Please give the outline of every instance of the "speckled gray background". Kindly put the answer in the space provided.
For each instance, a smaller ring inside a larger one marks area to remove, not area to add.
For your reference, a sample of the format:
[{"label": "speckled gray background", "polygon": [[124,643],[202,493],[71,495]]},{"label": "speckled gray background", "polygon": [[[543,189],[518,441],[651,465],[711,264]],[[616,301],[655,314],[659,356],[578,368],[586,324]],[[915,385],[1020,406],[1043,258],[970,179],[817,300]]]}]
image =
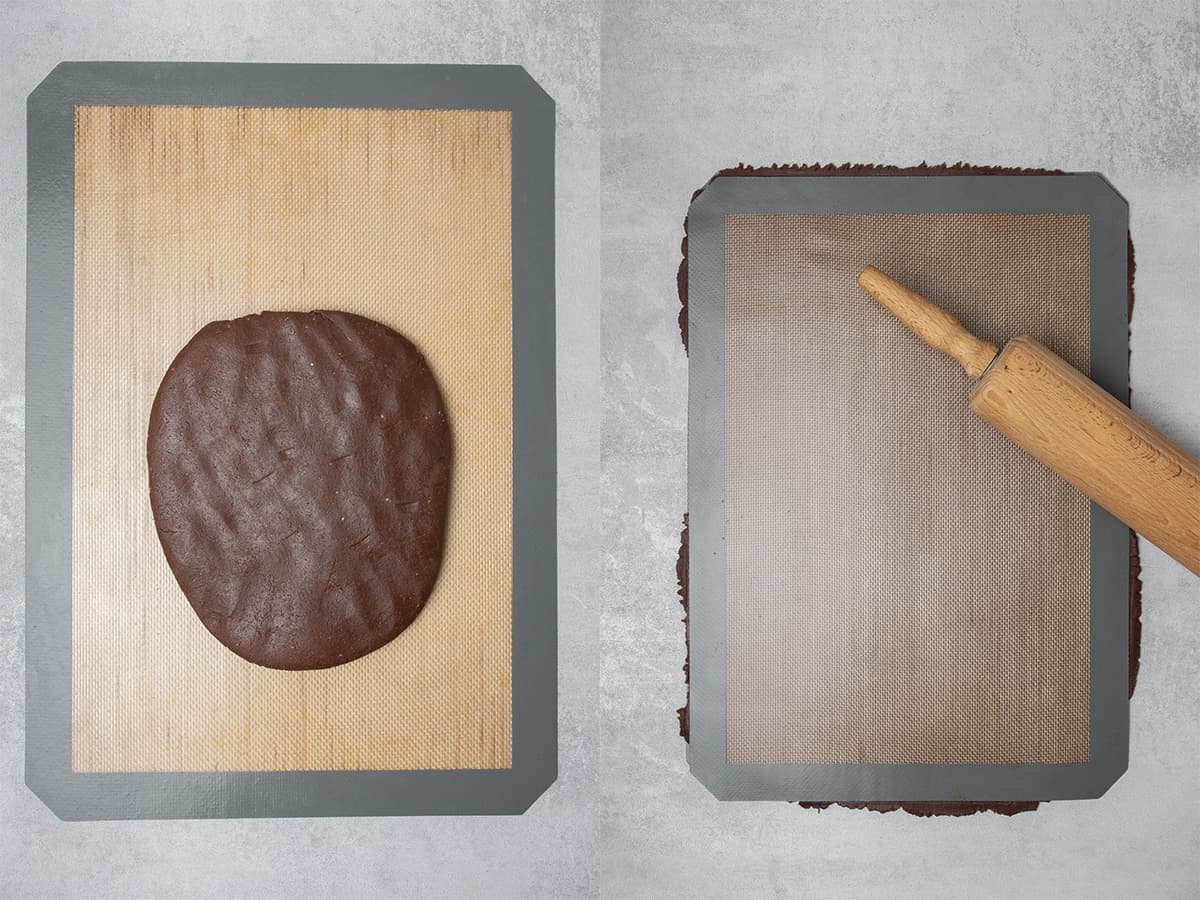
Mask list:
[{"label": "speckled gray background", "polygon": [[[597,896],[969,896],[1188,897],[1200,894],[1200,709],[1200,581],[1146,545],[1143,669],[1132,709],[1131,767],[1125,777],[1100,801],[1055,804],[1015,819],[932,820],[841,810],[817,813],[783,805],[718,803],[688,774],[672,711],[683,701],[681,625],[673,597],[673,561],[684,498],[686,363],[675,328],[674,276],[682,216],[691,192],[720,167],[742,161],[968,161],[1102,171],[1130,200],[1138,264],[1132,371],[1135,408],[1196,453],[1200,444],[1200,6],[1192,2],[820,3],[568,3],[169,2],[90,3],[24,0],[4,3],[0,55],[0,728],[0,896]],[[558,249],[560,461],[560,780],[523,818],[61,823],[23,786],[23,419],[25,95],[61,58],[520,63],[558,100]]]}]

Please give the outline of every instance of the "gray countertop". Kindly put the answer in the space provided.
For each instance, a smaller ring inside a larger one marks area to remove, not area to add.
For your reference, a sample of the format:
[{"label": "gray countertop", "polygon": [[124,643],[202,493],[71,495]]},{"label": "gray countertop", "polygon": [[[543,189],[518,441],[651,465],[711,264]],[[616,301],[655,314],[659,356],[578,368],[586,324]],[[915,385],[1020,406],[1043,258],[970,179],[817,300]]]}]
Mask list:
[{"label": "gray countertop", "polygon": [[[684,700],[682,626],[674,595],[674,557],[685,499],[686,358],[678,339],[674,277],[687,201],[716,169],[742,161],[974,162],[1103,172],[1130,202],[1137,264],[1132,366],[1133,407],[1193,452],[1200,453],[1200,131],[1200,9],[1194,2],[832,3],[369,3],[362,0],[122,4],[18,0],[6,4],[0,47],[0,667],[0,891],[4,896],[615,896],[1155,896],[1200,894],[1200,808],[1196,750],[1200,743],[1200,581],[1145,543],[1142,671],[1132,706],[1130,771],[1099,801],[1056,803],[1016,818],[925,819],[836,809],[818,813],[782,804],[717,803],[688,772],[673,712]],[[60,823],[23,785],[23,595],[25,95],[62,59],[130,59],[521,63],[558,102],[557,187],[560,588],[560,778],[523,817]]]}]

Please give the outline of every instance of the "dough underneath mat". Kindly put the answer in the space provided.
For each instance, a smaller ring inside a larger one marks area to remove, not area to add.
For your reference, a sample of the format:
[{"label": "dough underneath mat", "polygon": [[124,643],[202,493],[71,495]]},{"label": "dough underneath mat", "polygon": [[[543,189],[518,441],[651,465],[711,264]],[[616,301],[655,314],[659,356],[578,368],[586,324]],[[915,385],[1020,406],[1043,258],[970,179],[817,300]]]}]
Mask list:
[{"label": "dough underneath mat", "polygon": [[[740,167],[720,172],[720,176],[843,175],[859,176],[890,175],[1020,174],[1054,175],[1062,173],[1040,170],[1034,171],[971,167],[960,164],[954,166],[923,166],[907,169],[871,166],[776,166],[765,168]],[[1037,802],[1022,803],[954,804],[924,802],[899,804],[848,804],[884,811],[901,808],[918,815],[948,814],[953,815],[967,814],[985,809],[1010,814],[1036,808]],[[1136,678],[1140,632],[1140,582],[1138,578],[1137,549],[1136,539],[1130,535],[1130,693]],[[687,245],[685,220],[685,236],[682,249],[684,258],[680,266],[678,281],[681,302],[680,325],[685,351],[687,346]],[[687,552],[685,515],[683,539],[677,571],[680,578],[680,592],[686,611],[687,601]],[[679,710],[681,733],[686,739],[688,735],[688,710],[686,706]],[[1133,257],[1130,242],[1129,293],[1132,308]],[[687,673],[691,660],[684,665]],[[820,806],[829,804],[803,804]]]}]

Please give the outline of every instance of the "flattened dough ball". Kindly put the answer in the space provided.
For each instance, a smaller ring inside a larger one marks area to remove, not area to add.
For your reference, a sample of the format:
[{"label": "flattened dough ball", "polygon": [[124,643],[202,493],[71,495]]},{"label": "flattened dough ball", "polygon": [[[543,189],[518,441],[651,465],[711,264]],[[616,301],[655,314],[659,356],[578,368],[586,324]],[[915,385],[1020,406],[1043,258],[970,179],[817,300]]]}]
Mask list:
[{"label": "flattened dough ball", "polygon": [[253,664],[288,670],[327,668],[354,660],[390,642],[416,618],[433,589],[442,560],[452,460],[451,434],[438,384],[420,352],[405,337],[372,320],[342,312],[264,313],[205,325],[174,359],[161,383],[151,410],[147,445],[151,505],[160,541],[175,577],[204,626],[224,645]]}]

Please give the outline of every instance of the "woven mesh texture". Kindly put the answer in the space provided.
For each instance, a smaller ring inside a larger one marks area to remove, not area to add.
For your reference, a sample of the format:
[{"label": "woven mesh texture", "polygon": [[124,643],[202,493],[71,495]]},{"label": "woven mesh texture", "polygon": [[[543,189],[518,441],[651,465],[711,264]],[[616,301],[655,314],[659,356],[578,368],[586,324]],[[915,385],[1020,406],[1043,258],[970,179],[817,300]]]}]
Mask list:
[{"label": "woven mesh texture", "polygon": [[1086,216],[962,215],[747,215],[726,219],[726,434],[727,758],[734,763],[1022,764],[1086,762],[1089,748],[1090,511],[1088,501],[969,412],[969,383],[956,362],[926,347],[856,285],[857,272],[871,263],[951,310],[970,331],[999,344],[1020,333],[1031,334],[1085,372],[1089,366],[1089,224]]},{"label": "woven mesh texture", "polygon": [[[509,112],[383,110],[85,107],[76,110],[73,546],[73,766],[79,771],[176,771],[501,768],[511,767],[511,118]],[[455,454],[446,553],[438,583],[419,619],[389,645],[350,664],[315,672],[281,672],[249,665],[208,634],[180,591],[158,544],[147,495],[146,421],[157,386],[174,355],[204,323],[261,311],[333,308],[365,315],[402,332],[422,350],[439,380],[454,431]]]}]

